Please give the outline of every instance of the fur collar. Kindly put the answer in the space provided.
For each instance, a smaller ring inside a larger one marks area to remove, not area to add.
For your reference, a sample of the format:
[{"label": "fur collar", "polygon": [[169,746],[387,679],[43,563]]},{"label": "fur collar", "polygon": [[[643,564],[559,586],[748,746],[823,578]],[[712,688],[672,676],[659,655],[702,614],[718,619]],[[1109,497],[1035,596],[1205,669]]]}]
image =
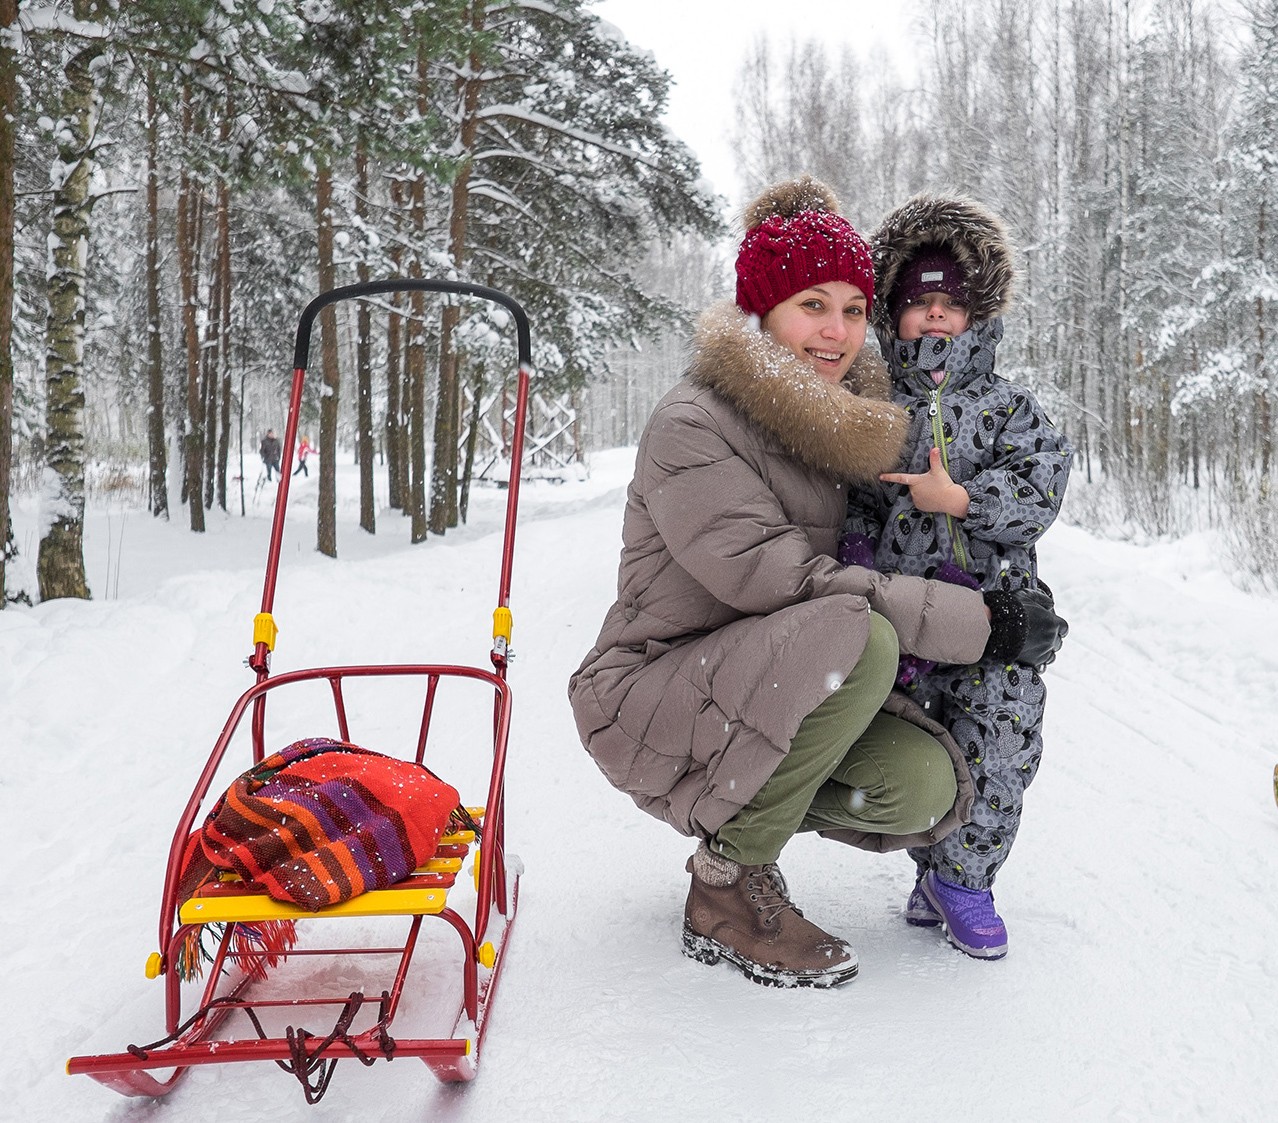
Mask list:
[{"label": "fur collar", "polygon": [[879,473],[895,469],[908,428],[906,413],[890,402],[891,388],[884,362],[869,348],[862,348],[841,385],[826,382],[807,364],[758,328],[757,321],[726,301],[707,310],[698,322],[689,379],[718,393],[750,421],[773,436],[805,466],[841,482],[877,484]]}]

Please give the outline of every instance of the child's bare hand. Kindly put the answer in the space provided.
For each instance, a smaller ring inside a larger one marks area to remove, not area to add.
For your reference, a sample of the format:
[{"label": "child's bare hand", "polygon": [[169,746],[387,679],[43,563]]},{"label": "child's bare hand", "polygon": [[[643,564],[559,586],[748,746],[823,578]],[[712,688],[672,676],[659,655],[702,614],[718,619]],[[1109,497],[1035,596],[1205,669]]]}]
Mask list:
[{"label": "child's bare hand", "polygon": [[942,513],[961,518],[967,516],[970,500],[967,491],[953,481],[943,465],[940,450],[934,447],[930,453],[928,473],[882,473],[879,480],[905,485],[909,488],[913,504],[920,511],[931,513]]}]

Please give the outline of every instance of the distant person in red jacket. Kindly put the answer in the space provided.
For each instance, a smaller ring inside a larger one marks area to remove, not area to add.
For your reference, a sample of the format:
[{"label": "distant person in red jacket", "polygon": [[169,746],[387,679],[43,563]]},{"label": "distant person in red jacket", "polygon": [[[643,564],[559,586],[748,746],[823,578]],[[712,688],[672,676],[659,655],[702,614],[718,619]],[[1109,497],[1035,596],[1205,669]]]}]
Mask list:
[{"label": "distant person in red jacket", "polygon": [[307,466],[307,458],[314,450],[307,437],[303,436],[300,441],[297,451],[297,466],[292,474],[295,476],[300,473],[309,476],[309,472]]}]

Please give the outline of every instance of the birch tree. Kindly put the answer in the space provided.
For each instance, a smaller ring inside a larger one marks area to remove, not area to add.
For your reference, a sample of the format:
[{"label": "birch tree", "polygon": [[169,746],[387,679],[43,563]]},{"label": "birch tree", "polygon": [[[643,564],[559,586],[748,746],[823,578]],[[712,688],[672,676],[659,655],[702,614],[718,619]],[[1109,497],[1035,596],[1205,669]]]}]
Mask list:
[{"label": "birch tree", "polygon": [[10,508],[14,390],[14,369],[11,350],[13,329],[15,204],[15,176],[14,171],[16,124],[18,117],[18,58],[11,39],[17,32],[17,0],[0,0],[0,611],[7,605],[6,570],[13,548]]},{"label": "birch tree", "polygon": [[88,253],[101,92],[94,63],[103,55],[106,30],[97,20],[97,5],[90,0],[75,0],[71,9],[76,25],[64,41],[62,67],[64,82],[54,135],[58,154],[50,174],[53,216],[49,247],[45,380],[46,404],[45,464],[37,574],[41,600],[65,597],[89,598],[83,555],[85,472],[83,364]]}]

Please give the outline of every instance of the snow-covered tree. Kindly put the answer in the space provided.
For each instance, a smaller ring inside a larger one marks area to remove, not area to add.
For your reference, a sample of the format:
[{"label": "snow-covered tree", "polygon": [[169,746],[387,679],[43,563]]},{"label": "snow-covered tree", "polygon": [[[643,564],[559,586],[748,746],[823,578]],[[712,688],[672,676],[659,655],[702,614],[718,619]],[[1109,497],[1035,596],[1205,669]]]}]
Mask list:
[{"label": "snow-covered tree", "polygon": [[1260,471],[1267,477],[1273,465],[1275,396],[1278,367],[1272,355],[1278,340],[1278,257],[1275,247],[1275,227],[1278,223],[1278,0],[1256,0],[1247,7],[1253,40],[1242,61],[1237,109],[1225,156],[1226,177],[1218,188],[1230,204],[1225,259],[1213,278],[1220,309],[1236,330],[1226,344],[1245,353],[1254,378],[1250,413],[1254,419]]},{"label": "snow-covered tree", "polygon": [[85,476],[83,361],[89,240],[103,80],[96,62],[103,54],[107,29],[98,19],[97,4],[90,0],[74,0],[70,13],[73,23],[61,43],[62,86],[53,129],[56,153],[49,179],[53,207],[49,243],[45,377],[46,407],[45,457],[40,538],[37,571],[41,599],[89,596],[83,561],[83,524]]},{"label": "snow-covered tree", "polygon": [[738,174],[748,196],[779,180],[807,172],[832,185],[852,221],[882,213],[890,201],[867,187],[876,181],[864,136],[866,75],[857,57],[846,47],[833,58],[813,40],[778,45],[760,35],[751,46],[736,81],[737,109],[734,141],[742,159]]},{"label": "snow-covered tree", "polygon": [[[861,94],[873,108],[859,120],[870,173],[847,188],[830,172],[852,214],[858,193],[894,204],[916,190],[957,190],[976,194],[1008,221],[1021,256],[1019,294],[999,356],[1001,371],[1032,386],[1078,447],[1080,477],[1109,481],[1116,516],[1157,533],[1175,529],[1180,515],[1171,495],[1180,482],[1214,488],[1208,516],[1221,521],[1248,519],[1273,460],[1275,294],[1272,233],[1278,183],[1278,1],[1252,0],[1244,6],[1250,34],[1239,55],[1221,28],[1232,12],[1203,0],[1078,0],[1020,3],[934,0],[915,17],[921,43],[897,82],[888,73]],[[787,65],[758,48],[742,63],[739,96],[744,187],[796,170],[819,170],[829,124],[799,111],[814,76],[834,72],[833,51],[813,43]],[[778,163],[762,175],[753,165],[773,152],[808,153],[806,169]],[[1254,496],[1246,501],[1236,482],[1249,478]]]},{"label": "snow-covered tree", "polygon": [[0,0],[0,611],[7,605],[6,571],[13,544],[10,513],[14,385],[14,369],[11,349],[12,339],[14,283],[15,184],[14,168],[16,127],[18,115],[18,59],[11,38],[16,33],[17,0]]},{"label": "snow-covered tree", "polygon": [[[540,364],[547,385],[581,386],[609,342],[645,334],[674,314],[670,302],[643,290],[634,270],[650,245],[690,231],[710,236],[719,228],[713,204],[698,184],[699,168],[691,153],[660,122],[670,80],[651,58],[613,35],[577,0],[470,0],[472,45],[452,74],[452,95],[443,114],[450,123],[457,166],[448,195],[448,254],[458,274],[512,292],[540,326]],[[456,449],[460,395],[451,344],[462,320],[459,308],[445,312],[435,450]],[[436,455],[429,527],[438,534],[457,522],[457,477],[454,457]]]}]

